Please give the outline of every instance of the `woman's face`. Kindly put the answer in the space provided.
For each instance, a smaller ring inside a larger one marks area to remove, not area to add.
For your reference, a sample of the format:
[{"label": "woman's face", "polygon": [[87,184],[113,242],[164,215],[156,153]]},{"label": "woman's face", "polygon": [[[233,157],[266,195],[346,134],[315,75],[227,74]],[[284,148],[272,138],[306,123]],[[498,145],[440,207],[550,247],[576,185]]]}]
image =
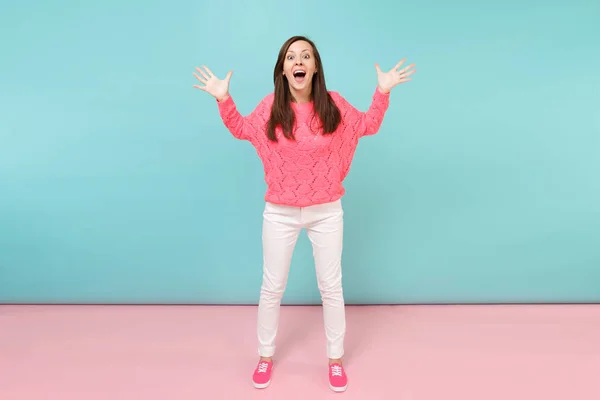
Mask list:
[{"label": "woman's face", "polygon": [[291,44],[285,56],[283,68],[283,72],[287,79],[292,93],[296,99],[300,95],[303,97],[311,94],[312,84],[312,78],[316,71],[316,64],[312,48],[310,44],[301,40]]}]

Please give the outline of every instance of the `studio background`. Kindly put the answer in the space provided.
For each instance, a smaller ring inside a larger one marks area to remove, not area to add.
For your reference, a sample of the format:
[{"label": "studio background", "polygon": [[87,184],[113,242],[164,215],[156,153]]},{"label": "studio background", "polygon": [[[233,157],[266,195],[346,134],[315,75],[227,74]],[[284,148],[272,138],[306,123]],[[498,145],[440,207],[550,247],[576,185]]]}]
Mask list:
[{"label": "studio background", "polygon": [[[280,45],[290,36],[303,33],[315,41],[322,55],[328,88],[338,91],[360,110],[367,110],[376,84],[375,62],[386,71],[402,58],[418,66],[413,81],[393,89],[390,107],[378,135],[362,139],[345,186],[344,290],[347,304],[567,302],[600,302],[600,23],[600,3],[596,1],[384,1],[227,2],[178,0],[79,2],[3,0],[0,19],[0,303],[164,303],[257,304],[261,279],[261,226],[265,187],[261,162],[249,143],[235,140],[222,124],[214,98],[194,88],[193,67],[206,64],[221,78],[233,68],[230,91],[242,113],[247,115],[272,88],[272,73]],[[311,246],[304,232],[297,243],[284,304],[319,304]]]}]

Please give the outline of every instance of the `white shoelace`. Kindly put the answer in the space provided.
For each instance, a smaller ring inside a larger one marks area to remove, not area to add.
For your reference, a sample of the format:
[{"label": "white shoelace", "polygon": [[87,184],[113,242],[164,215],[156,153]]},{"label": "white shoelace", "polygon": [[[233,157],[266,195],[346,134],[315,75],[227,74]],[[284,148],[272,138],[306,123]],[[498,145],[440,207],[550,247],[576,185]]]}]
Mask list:
[{"label": "white shoelace", "polygon": [[261,373],[266,373],[268,366],[268,364],[266,363],[260,363],[258,367],[258,372]]},{"label": "white shoelace", "polygon": [[342,368],[340,366],[334,365],[331,367],[332,371],[332,376],[337,376],[341,377],[342,375]]}]

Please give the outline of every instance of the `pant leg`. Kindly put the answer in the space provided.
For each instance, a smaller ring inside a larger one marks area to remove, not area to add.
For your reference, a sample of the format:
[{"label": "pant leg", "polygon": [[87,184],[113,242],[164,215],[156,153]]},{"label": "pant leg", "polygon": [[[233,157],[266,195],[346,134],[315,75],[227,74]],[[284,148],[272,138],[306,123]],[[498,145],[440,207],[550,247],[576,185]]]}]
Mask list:
[{"label": "pant leg", "polygon": [[263,276],[258,309],[257,334],[259,345],[258,352],[261,357],[272,357],[275,352],[275,342],[278,329],[281,302],[287,283],[292,256],[301,229],[300,222],[300,208],[288,207],[267,203],[263,215],[263,231],[262,235],[263,247]]},{"label": "pant leg", "polygon": [[327,344],[327,354],[329,358],[336,359],[341,358],[344,354],[344,341],[346,329],[345,306],[342,285],[342,260],[343,238],[343,212],[341,201],[305,208],[303,217],[307,220],[307,232],[312,245],[318,284],[323,304],[323,314]]}]

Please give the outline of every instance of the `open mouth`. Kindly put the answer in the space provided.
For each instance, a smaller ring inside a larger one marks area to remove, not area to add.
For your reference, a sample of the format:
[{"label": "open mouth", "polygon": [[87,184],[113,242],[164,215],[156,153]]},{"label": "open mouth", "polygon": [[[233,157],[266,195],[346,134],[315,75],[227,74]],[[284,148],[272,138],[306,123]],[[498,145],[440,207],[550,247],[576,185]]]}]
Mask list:
[{"label": "open mouth", "polygon": [[304,81],[304,80],[306,76],[306,72],[301,70],[298,70],[293,72],[294,80],[299,83]]}]

